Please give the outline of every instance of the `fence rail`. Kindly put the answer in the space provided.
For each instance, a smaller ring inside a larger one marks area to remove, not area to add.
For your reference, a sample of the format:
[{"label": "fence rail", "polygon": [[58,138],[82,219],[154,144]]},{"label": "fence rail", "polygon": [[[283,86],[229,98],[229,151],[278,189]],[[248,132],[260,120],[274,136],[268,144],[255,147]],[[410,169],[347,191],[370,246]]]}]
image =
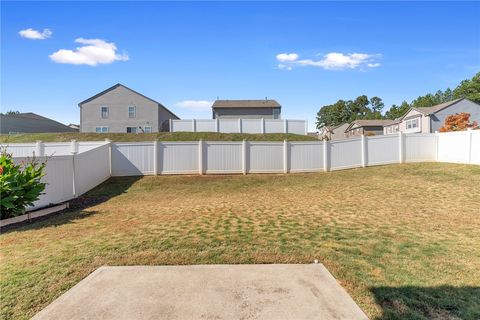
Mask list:
[{"label": "fence rail", "polygon": [[[47,184],[45,193],[35,204],[35,208],[66,201],[86,192],[112,176],[152,175],[161,174],[237,174],[262,173],[318,172],[396,163],[426,161],[450,162],[472,164],[480,164],[480,130],[459,132],[430,134],[405,134],[355,138],[346,140],[297,142],[293,141],[273,142],[194,141],[188,142],[142,142],[120,143],[99,142],[47,144],[50,150],[69,150],[75,154],[67,155],[54,155],[48,159],[44,180]],[[8,150],[14,153],[15,162],[25,159],[25,154],[46,154],[47,146],[38,142],[34,144],[13,144],[8,146]]]},{"label": "fence rail", "polygon": [[181,120],[170,120],[170,132],[211,132],[234,133],[248,133],[252,134],[259,133],[290,133],[302,135],[307,135],[307,130],[308,128],[306,120],[296,120],[286,119],[282,120],[272,119],[185,119]]}]

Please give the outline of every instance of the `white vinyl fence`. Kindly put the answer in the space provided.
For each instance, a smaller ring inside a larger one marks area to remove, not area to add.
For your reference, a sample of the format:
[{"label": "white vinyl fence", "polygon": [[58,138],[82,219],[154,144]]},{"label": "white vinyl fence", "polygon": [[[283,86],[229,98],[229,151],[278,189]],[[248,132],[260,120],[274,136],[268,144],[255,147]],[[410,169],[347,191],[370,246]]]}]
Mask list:
[{"label": "white vinyl fence", "polygon": [[66,201],[86,192],[112,176],[126,176],[168,174],[229,174],[318,172],[396,163],[428,161],[450,162],[472,164],[480,164],[480,130],[459,132],[428,134],[405,134],[364,137],[326,142],[318,141],[296,142],[292,141],[272,142],[195,141],[191,142],[134,142],[128,143],[88,142],[51,144],[11,144],[7,148],[14,156],[17,162],[32,154],[47,155],[46,150],[56,150],[56,155],[49,157],[44,180],[47,184],[46,192],[35,204],[35,208]]},{"label": "white vinyl fence", "polygon": [[[37,145],[33,143],[34,150],[27,150],[23,143],[19,149],[17,145],[9,145],[6,150],[13,153],[15,162],[27,161],[31,156],[17,156],[16,149],[22,155],[26,154],[31,155],[36,151],[41,156],[36,156],[38,161],[46,161],[45,175],[41,181],[47,184],[44,192],[36,202],[27,211],[67,201],[79,196],[95,187],[106,180],[111,176],[110,169],[110,148],[109,143],[104,142],[100,143],[85,143],[82,147],[80,143],[68,143],[68,150],[75,152],[67,154],[65,149],[63,155],[46,155],[47,146],[40,146],[46,151],[42,154],[42,149],[37,150]],[[66,144],[58,144],[57,151],[64,147]],[[77,150],[84,150],[78,153]],[[52,144],[48,145],[53,148]]]},{"label": "white vinyl fence", "polygon": [[234,133],[263,133],[290,133],[302,135],[307,135],[308,124],[306,120],[296,120],[286,119],[282,120],[272,119],[184,119],[182,120],[170,120],[170,132],[211,132]]}]

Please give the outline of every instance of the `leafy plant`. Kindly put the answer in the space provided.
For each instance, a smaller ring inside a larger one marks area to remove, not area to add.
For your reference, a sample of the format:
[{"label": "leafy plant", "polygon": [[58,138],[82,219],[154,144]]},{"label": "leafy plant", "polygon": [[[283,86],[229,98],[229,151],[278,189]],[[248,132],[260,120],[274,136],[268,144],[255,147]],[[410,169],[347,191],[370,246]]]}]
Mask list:
[{"label": "leafy plant", "polygon": [[33,205],[34,201],[38,200],[44,189],[46,184],[41,182],[41,179],[44,175],[44,170],[47,162],[40,162],[35,158],[29,158],[21,162],[15,163],[13,156],[4,149],[0,150],[0,219],[5,219],[17,216],[23,214],[26,207]]},{"label": "leafy plant", "polygon": [[470,115],[471,114],[463,112],[465,113],[457,113],[446,117],[445,120],[444,126],[439,129],[440,132],[459,131],[465,130],[470,128],[473,129],[478,129],[478,125],[476,121],[474,121],[470,123]]}]

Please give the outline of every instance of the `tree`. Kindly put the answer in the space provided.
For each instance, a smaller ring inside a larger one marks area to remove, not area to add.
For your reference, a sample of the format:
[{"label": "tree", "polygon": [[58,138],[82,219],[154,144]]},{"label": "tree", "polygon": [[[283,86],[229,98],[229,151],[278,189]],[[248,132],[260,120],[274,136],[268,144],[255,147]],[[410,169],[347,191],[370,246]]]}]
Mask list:
[{"label": "tree", "polygon": [[9,115],[20,114],[20,112],[15,110],[10,110],[4,113],[0,113],[0,115]]},{"label": "tree", "polygon": [[342,123],[347,122],[350,117],[350,113],[349,109],[347,105],[347,101],[342,100],[338,100],[335,104],[323,106],[317,113],[317,119],[316,123],[318,130],[325,126],[333,126],[338,125]]},{"label": "tree", "polygon": [[447,116],[445,120],[444,126],[439,129],[440,132],[459,131],[465,130],[469,128],[474,129],[478,129],[478,122],[474,121],[470,123],[470,115],[471,114],[463,112],[465,113],[459,113]]},{"label": "tree", "polygon": [[387,111],[386,112],[384,117],[387,119],[389,119],[394,120],[403,116],[407,113],[410,108],[410,104],[407,102],[405,101],[404,100],[400,106],[395,105],[395,104]]},{"label": "tree", "polygon": [[460,98],[467,98],[477,103],[480,103],[480,71],[470,80],[464,80],[455,88],[453,92],[453,96],[455,99]]}]

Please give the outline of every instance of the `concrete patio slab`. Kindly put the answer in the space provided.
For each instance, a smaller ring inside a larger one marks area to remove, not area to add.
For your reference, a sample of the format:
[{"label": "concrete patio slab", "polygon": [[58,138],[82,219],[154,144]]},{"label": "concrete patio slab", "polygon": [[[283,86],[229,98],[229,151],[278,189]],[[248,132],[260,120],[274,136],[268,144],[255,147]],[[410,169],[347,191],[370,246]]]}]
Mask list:
[{"label": "concrete patio slab", "polygon": [[36,315],[33,319],[230,319],[368,319],[362,311],[322,264],[310,264],[308,265],[214,265],[103,267],[99,268]]}]

